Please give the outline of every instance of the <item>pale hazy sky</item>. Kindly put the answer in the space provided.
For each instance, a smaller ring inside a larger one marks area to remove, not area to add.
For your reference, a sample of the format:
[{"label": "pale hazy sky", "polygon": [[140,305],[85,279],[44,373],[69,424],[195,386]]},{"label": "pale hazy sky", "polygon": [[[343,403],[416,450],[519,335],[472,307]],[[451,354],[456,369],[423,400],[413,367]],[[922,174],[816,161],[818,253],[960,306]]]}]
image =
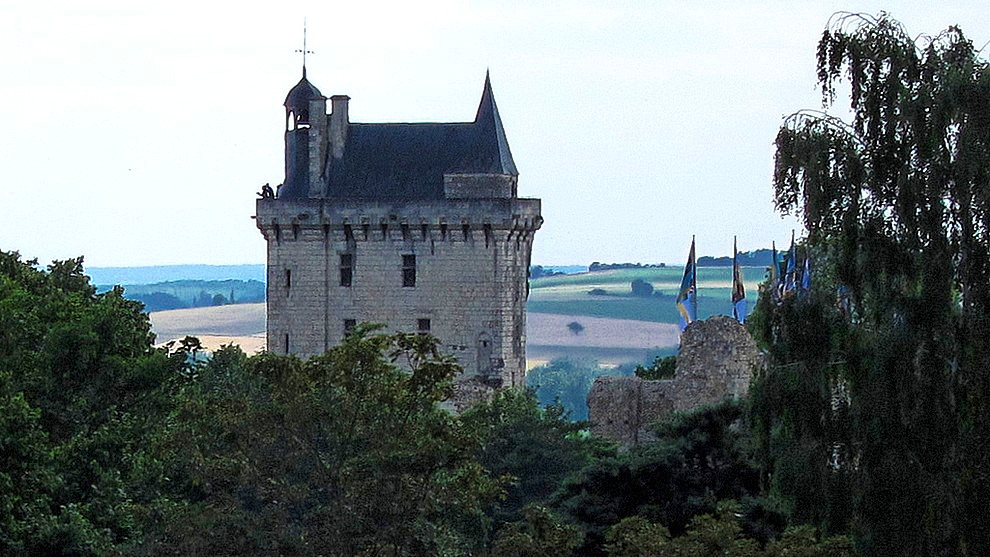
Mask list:
[{"label": "pale hazy sky", "polygon": [[536,1],[270,2],[260,9],[254,3],[170,2],[0,2],[0,248],[46,261],[83,254],[90,266],[184,263],[263,263],[266,246],[250,218],[260,184],[282,182],[284,96],[299,78],[302,21],[308,19],[308,77],[326,95],[349,94],[351,121],[469,121],[474,117],[486,70],[490,68],[495,96],[520,176],[519,194],[542,198],[545,223],[535,240],[533,263],[556,264],[629,261],[683,263],[692,234],[696,234],[699,254],[728,255],[736,233],[741,251],[787,242],[796,221],[774,214],[770,187],[774,137],[783,117],[801,108],[821,108],[814,73],[815,45],[833,11],[889,12],[913,34],[936,33],[955,23],[979,46],[990,40],[990,10],[985,2],[802,2]]}]

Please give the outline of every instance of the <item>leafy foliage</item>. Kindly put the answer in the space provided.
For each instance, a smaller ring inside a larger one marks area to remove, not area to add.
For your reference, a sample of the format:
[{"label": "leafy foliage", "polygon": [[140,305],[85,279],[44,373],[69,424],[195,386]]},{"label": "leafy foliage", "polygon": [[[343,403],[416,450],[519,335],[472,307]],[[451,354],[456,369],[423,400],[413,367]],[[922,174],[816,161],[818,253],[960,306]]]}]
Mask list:
[{"label": "leafy foliage", "polygon": [[606,549],[608,557],[704,557],[715,555],[742,557],[780,557],[789,556],[816,557],[853,557],[856,553],[852,540],[846,536],[822,537],[814,528],[807,526],[790,527],[777,539],[764,546],[746,535],[740,520],[743,508],[734,501],[720,501],[714,513],[699,515],[693,518],[684,534],[672,539],[668,530],[661,525],[651,523],[640,516],[628,517],[608,530]]},{"label": "leafy foliage", "polygon": [[662,524],[675,534],[682,534],[693,516],[715,511],[716,502],[723,499],[745,499],[751,509],[762,509],[748,498],[759,496],[759,479],[756,467],[748,461],[745,448],[746,438],[742,417],[743,409],[736,403],[728,401],[718,405],[679,415],[674,420],[657,425],[657,441],[635,447],[628,452],[600,458],[583,470],[580,475],[566,482],[558,494],[556,505],[583,527],[588,537],[582,550],[586,554],[600,554],[608,529],[627,517],[640,516],[651,522]]},{"label": "leafy foliage", "polygon": [[165,352],[151,349],[150,324],[137,303],[124,299],[119,288],[98,295],[82,271],[82,258],[53,262],[46,271],[38,270],[36,261],[22,261],[16,252],[0,252],[0,440],[0,489],[4,494],[0,509],[0,554],[51,554],[104,555],[117,543],[134,535],[141,508],[156,496],[143,482],[156,471],[145,462],[147,433],[156,427],[155,418],[162,403],[161,394],[168,391],[173,365]]},{"label": "leafy foliage", "polygon": [[[194,307],[205,307],[237,303],[247,303],[264,302],[266,293],[265,283],[257,280],[228,280],[176,280],[146,284],[127,284],[124,288],[124,296],[128,299],[143,302],[147,311],[156,311]],[[97,292],[111,289],[107,286],[99,286]]]},{"label": "leafy foliage", "polygon": [[601,451],[606,449],[597,441],[584,434],[585,423],[570,421],[561,405],[552,405],[541,408],[533,391],[509,389],[497,392],[490,400],[479,403],[464,413],[463,420],[467,427],[476,430],[482,441],[477,459],[491,476],[508,480],[503,498],[493,504],[489,514],[497,525],[522,520],[521,509],[530,504],[546,504],[550,497],[566,478],[584,467]]},{"label": "leafy foliage", "polygon": [[[770,267],[772,259],[772,250],[768,249],[760,249],[749,252],[743,251],[737,253],[736,258],[739,265],[745,267]],[[701,267],[731,267],[733,264],[733,258],[729,256],[714,257],[710,256],[702,256],[697,258],[696,266]]]},{"label": "leafy foliage", "polygon": [[632,295],[636,297],[649,297],[653,295],[654,289],[653,285],[641,279],[636,279],[632,281],[630,286]]},{"label": "leafy foliage", "polygon": [[524,519],[509,525],[500,532],[494,543],[492,553],[492,557],[545,557],[549,555],[565,557],[572,555],[575,549],[581,544],[582,536],[579,528],[565,522],[546,507],[530,506],[524,509]]},{"label": "leafy foliage", "polygon": [[632,370],[625,367],[615,368],[603,368],[594,363],[568,359],[555,359],[547,364],[531,369],[527,375],[527,386],[534,390],[540,404],[546,406],[559,404],[570,418],[576,420],[586,420],[588,416],[587,396],[596,378],[603,375],[632,375]]},{"label": "leafy foliage", "polygon": [[[180,495],[191,504],[169,517],[146,550],[219,555],[304,554],[349,555],[372,553],[394,555],[469,553],[484,541],[486,524],[482,509],[499,491],[475,458],[477,438],[438,404],[451,395],[451,380],[460,369],[450,357],[439,355],[435,338],[421,335],[380,335],[363,325],[330,352],[305,362],[289,356],[266,354],[248,358],[236,348],[223,348],[199,373],[196,381],[184,386],[171,419],[178,425],[163,437],[160,446]],[[209,537],[196,534],[203,530],[214,532]]]},{"label": "leafy foliage", "polygon": [[854,527],[866,553],[890,555],[983,555],[990,549],[990,532],[975,519],[990,502],[990,464],[985,457],[990,444],[990,379],[985,370],[990,357],[990,100],[990,67],[957,26],[917,41],[885,13],[875,18],[841,13],[832,19],[818,47],[818,76],[826,108],[835,102],[838,83],[848,83],[853,120],[847,123],[823,114],[803,112],[789,118],[776,138],[775,203],[783,213],[801,213],[809,233],[808,244],[820,266],[811,299],[761,305],[753,330],[770,352],[772,366],[753,391],[754,418],[762,447],[764,477],[798,517],[837,532]]},{"label": "leafy foliage", "polygon": [[641,365],[636,366],[634,373],[638,377],[649,380],[671,379],[675,376],[676,368],[676,355],[669,356],[657,356],[649,367]]}]

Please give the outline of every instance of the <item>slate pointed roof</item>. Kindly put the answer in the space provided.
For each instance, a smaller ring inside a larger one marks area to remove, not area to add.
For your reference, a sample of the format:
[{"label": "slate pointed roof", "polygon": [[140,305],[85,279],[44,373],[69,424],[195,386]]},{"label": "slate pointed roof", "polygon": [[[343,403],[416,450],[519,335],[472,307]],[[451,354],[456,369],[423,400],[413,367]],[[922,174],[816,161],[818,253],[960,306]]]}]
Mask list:
[{"label": "slate pointed roof", "polygon": [[327,167],[328,195],[333,198],[399,200],[444,199],[443,175],[460,173],[518,175],[492,93],[490,78],[487,74],[475,122],[451,123],[394,123],[376,124],[350,123],[343,158],[330,160]]},{"label": "slate pointed roof", "polygon": [[491,159],[491,166],[493,170],[499,173],[518,175],[508,144],[492,91],[490,76],[487,71],[481,100],[476,114],[475,125],[481,128],[484,132],[480,134],[483,144],[478,146],[480,151],[484,151],[486,156]]},{"label": "slate pointed roof", "polygon": [[301,80],[289,91],[285,100],[284,105],[288,110],[304,111],[308,111],[308,102],[313,99],[325,98],[319,90],[309,82],[306,76],[306,69],[303,65],[302,76]]}]

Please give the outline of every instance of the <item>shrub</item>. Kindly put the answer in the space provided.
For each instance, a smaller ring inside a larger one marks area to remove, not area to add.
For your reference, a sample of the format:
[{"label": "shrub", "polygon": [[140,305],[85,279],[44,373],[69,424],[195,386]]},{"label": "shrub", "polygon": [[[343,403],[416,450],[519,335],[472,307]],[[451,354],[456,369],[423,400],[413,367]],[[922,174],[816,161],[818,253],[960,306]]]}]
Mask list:
[{"label": "shrub", "polygon": [[636,279],[631,282],[631,290],[633,296],[642,297],[648,297],[652,296],[654,288],[653,288],[652,284],[648,283],[641,279]]}]

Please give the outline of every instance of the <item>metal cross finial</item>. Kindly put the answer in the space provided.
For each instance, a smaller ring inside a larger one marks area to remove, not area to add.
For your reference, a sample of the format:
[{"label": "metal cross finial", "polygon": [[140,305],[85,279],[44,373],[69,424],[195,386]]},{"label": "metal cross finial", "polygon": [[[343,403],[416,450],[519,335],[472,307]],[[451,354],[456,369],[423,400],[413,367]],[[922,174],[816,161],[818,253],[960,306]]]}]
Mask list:
[{"label": "metal cross finial", "polygon": [[314,54],[315,52],[307,49],[306,44],[306,32],[307,28],[306,24],[306,20],[304,17],[303,40],[303,48],[294,50],[297,53],[301,53],[302,55],[303,77],[306,78],[306,54]]}]

